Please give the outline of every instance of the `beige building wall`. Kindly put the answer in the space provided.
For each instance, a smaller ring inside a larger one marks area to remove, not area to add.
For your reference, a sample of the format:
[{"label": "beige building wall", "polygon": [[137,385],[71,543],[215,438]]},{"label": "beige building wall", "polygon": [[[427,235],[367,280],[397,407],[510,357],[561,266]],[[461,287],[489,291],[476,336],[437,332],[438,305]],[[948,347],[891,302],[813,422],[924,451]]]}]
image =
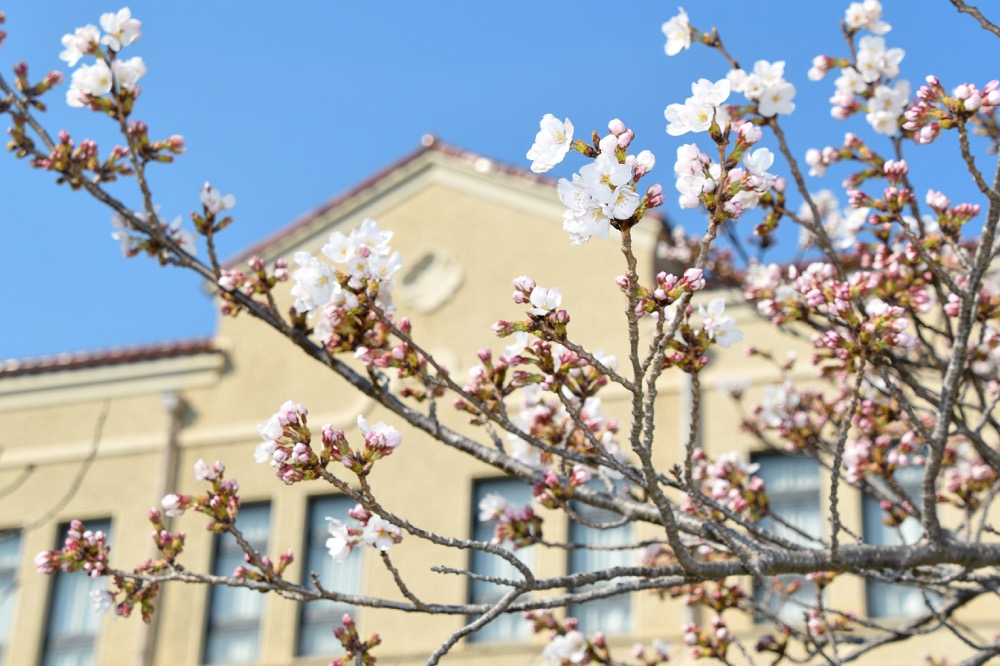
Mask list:
[{"label": "beige building wall", "polygon": [[[155,554],[145,513],[167,492],[196,493],[204,487],[190,473],[196,459],[224,461],[227,477],[239,479],[244,503],[270,502],[270,556],[291,547],[299,557],[286,575],[302,580],[309,499],[331,491],[317,482],[284,486],[269,466],[255,464],[256,428],[288,398],[308,406],[311,426],[330,423],[354,436],[356,416],[401,424],[268,328],[244,316],[222,319],[212,343],[168,344],[160,347],[0,367],[0,529],[20,530],[21,542],[14,613],[5,664],[40,664],[53,577],[35,575],[32,559],[37,552],[57,545],[57,526],[71,519],[112,519],[113,564],[126,569]],[[543,286],[559,286],[571,316],[570,335],[577,343],[625,357],[624,300],[613,280],[625,270],[616,243],[595,241],[573,249],[560,226],[562,209],[549,182],[446,147],[432,145],[256,248],[268,261],[303,248],[317,253],[333,228],[350,229],[369,216],[396,233],[391,244],[404,256],[404,270],[395,294],[400,311],[413,319],[415,335],[462,383],[479,347],[503,348],[489,328],[498,319],[523,319],[523,308],[511,302],[511,279],[526,273]],[[371,482],[381,503],[420,526],[450,537],[469,538],[472,522],[474,481],[498,476],[494,470],[404,427],[404,444],[375,470]],[[148,628],[138,619],[104,619],[96,645],[97,665],[194,666],[201,663],[209,589],[174,584],[163,591],[156,620]],[[744,357],[741,346],[719,354],[702,379],[701,445],[712,454],[748,447],[749,439],[738,430],[740,415],[720,389],[737,380],[746,381],[749,395],[759,400],[776,375],[768,364]],[[463,618],[418,616],[361,608],[356,613],[362,635],[378,630],[385,642],[374,652],[383,663],[421,663],[461,623]],[[428,572],[432,565],[468,568],[468,555],[408,537],[390,555],[417,597],[444,603],[465,603],[469,592],[463,578]],[[610,640],[626,653],[634,641],[664,638],[674,641],[674,662],[685,663],[679,628],[692,614],[678,602],[640,593],[632,597],[633,632]],[[330,657],[295,658],[298,614],[294,603],[269,594],[264,607],[259,663],[274,666],[326,665]],[[680,459],[687,431],[688,384],[679,372],[665,375],[658,404],[657,460],[665,469]],[[459,664],[538,664],[544,641],[535,636],[528,643],[459,643],[444,661]],[[747,342],[809,357],[809,344],[775,337],[773,328],[734,299],[733,310]],[[201,515],[184,515],[174,525],[189,534],[182,563],[193,571],[211,570],[214,544]],[[940,635],[876,654],[866,664],[913,664],[923,652],[960,654]],[[402,599],[375,552],[364,553],[362,591]],[[842,579],[829,592],[832,604],[864,613],[864,585]],[[642,275],[649,277],[657,230],[652,219],[635,231]],[[535,566],[540,576],[562,575],[568,566],[565,552],[535,548]],[[605,411],[624,420],[629,412],[625,394],[610,387],[604,395]],[[551,540],[566,538],[566,516],[547,512],[545,530]],[[447,402],[438,408],[446,423],[480,437]],[[995,604],[965,617],[970,624],[991,631]],[[850,495],[845,505],[848,526],[860,530],[860,498]],[[752,643],[761,630],[733,615],[733,628]],[[636,539],[661,537],[648,525],[636,526]]]}]

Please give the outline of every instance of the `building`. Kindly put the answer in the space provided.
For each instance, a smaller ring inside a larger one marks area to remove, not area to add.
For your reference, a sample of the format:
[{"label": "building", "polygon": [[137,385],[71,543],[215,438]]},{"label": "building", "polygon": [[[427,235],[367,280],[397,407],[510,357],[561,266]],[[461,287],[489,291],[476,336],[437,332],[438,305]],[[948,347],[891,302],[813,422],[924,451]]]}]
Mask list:
[{"label": "building", "polygon": [[[191,471],[196,459],[221,460],[242,487],[241,525],[256,546],[274,555],[290,547],[298,556],[288,575],[305,579],[311,569],[325,573],[341,591],[397,595],[390,572],[370,551],[327,573],[325,515],[344,515],[349,505],[320,483],[282,484],[267,465],[255,465],[256,427],[289,398],[308,406],[311,424],[331,423],[350,432],[359,413],[372,421],[393,419],[257,321],[221,318],[215,338],[8,363],[0,367],[0,529],[7,530],[0,551],[0,663],[8,666],[260,664],[290,666],[326,665],[332,655],[329,631],[345,608],[334,605],[300,607],[275,595],[177,585],[165,589],[153,624],[99,617],[90,611],[90,580],[82,576],[39,576],[34,573],[33,554],[57,546],[70,518],[109,530],[115,565],[127,568],[155,555],[145,511],[168,492],[199,492]],[[607,313],[621,311],[621,296],[613,278],[623,272],[619,249],[610,242],[571,247],[560,225],[562,210],[550,181],[429,140],[419,150],[246,252],[271,260],[304,248],[316,252],[334,228],[350,229],[368,216],[395,232],[392,245],[406,257],[395,298],[428,350],[460,377],[474,364],[480,347],[503,348],[490,331],[494,320],[522,318],[523,309],[510,301],[511,279],[526,273],[543,285],[560,287],[580,344],[624,356],[627,339]],[[405,430],[404,445],[375,471],[372,482],[384,505],[399,507],[416,524],[459,537],[489,534],[476,519],[477,499],[491,491],[526,497],[525,486],[497,476],[494,470]],[[572,609],[585,627],[602,626],[626,652],[634,640],[678,639],[689,610],[646,593]],[[409,538],[392,551],[393,561],[416,597],[451,603],[489,598],[496,590],[428,570],[434,565],[494,572],[495,564]],[[734,352],[722,355],[703,379],[703,445],[715,454],[737,447],[738,416],[718,389],[737,379],[758,393],[775,379],[771,368]],[[379,631],[385,642],[375,652],[383,663],[421,663],[463,620],[455,616],[405,617],[383,610],[359,609],[357,617],[362,634]],[[788,508],[790,520],[808,529],[823,529],[822,470],[806,461],[758,455],[775,503]],[[512,616],[453,648],[447,663],[538,664],[544,641]],[[831,604],[902,621],[912,610],[913,597],[843,579],[829,589]],[[182,562],[191,570],[229,573],[242,558],[225,542],[204,531],[201,516],[185,515],[176,524],[190,535]],[[659,400],[663,464],[675,459],[687,430],[687,385],[679,373],[664,377]],[[647,525],[626,526],[610,534],[568,523],[563,515],[553,515],[546,525],[547,538],[600,543],[656,537]],[[553,575],[609,562],[537,547],[524,552],[540,575]],[[944,652],[939,638],[913,641],[894,653],[878,652],[870,663],[912,664],[925,651]],[[875,539],[884,538],[859,495],[846,502],[846,525]],[[642,275],[651,275],[658,229],[643,224],[634,231]],[[770,327],[737,306],[735,314],[748,340],[774,346]],[[609,390],[603,400],[609,414],[627,415],[626,395]],[[968,623],[987,629],[986,614],[969,610]],[[732,629],[751,638],[757,629],[745,618]]]}]

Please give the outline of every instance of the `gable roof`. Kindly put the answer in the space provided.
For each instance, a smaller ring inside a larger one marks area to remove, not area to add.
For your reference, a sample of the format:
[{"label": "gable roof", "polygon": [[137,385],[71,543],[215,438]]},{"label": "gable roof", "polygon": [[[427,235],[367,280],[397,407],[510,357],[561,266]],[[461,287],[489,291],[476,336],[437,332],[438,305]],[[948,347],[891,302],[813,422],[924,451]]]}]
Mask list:
[{"label": "gable roof", "polygon": [[297,240],[311,235],[329,223],[328,215],[337,209],[361,198],[373,198],[401,180],[433,163],[450,162],[481,174],[501,174],[519,181],[554,191],[557,182],[551,178],[536,174],[527,169],[496,161],[482,155],[445,143],[432,134],[425,134],[421,140],[421,145],[396,161],[381,169],[347,190],[339,194],[280,229],[225,261],[223,265],[230,267],[243,263],[254,255],[273,256],[296,244]]}]

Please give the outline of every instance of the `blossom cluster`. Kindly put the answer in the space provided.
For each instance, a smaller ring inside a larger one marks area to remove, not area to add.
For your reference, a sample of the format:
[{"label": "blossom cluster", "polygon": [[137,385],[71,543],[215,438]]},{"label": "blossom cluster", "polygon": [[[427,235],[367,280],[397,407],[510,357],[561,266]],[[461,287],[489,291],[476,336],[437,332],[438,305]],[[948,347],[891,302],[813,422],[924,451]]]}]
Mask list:
[{"label": "blossom cluster", "polygon": [[972,83],[966,82],[958,85],[949,94],[935,75],[928,75],[925,80],[926,85],[921,86],[917,92],[917,101],[906,110],[903,128],[914,133],[914,140],[918,143],[926,144],[934,141],[943,130],[955,127],[959,121],[977,117],[989,117],[1000,103],[1000,81],[995,79],[988,82],[981,89]]},{"label": "blossom cluster", "polygon": [[626,127],[622,121],[615,119],[608,123],[609,133],[583,152],[595,160],[582,167],[570,180],[560,179],[557,190],[560,200],[566,207],[563,217],[563,227],[575,245],[583,244],[593,236],[603,239],[608,237],[610,226],[638,220],[646,209],[657,207],[663,203],[662,186],[651,185],[644,196],[639,194],[638,181],[655,167],[655,156],[647,149],[634,155],[627,152],[634,138],[634,132]]},{"label": "blossom cluster", "polygon": [[372,666],[378,659],[370,653],[373,648],[381,644],[380,634],[374,633],[366,640],[361,640],[354,619],[348,614],[344,614],[341,620],[342,626],[333,629],[334,636],[340,641],[345,653],[340,657],[330,662],[330,666],[355,666],[359,664],[366,666]]},{"label": "blossom cluster", "polygon": [[[115,12],[102,14],[99,22],[104,34],[94,25],[79,27],[74,32],[63,36],[62,41],[64,48],[59,57],[71,67],[75,67],[84,55],[95,55],[95,62],[91,65],[80,65],[72,74],[70,87],[65,95],[68,106],[80,108],[86,106],[96,109],[107,110],[112,108],[111,101],[101,98],[111,92],[117,85],[117,94],[123,105],[138,97],[140,90],[138,80],[146,74],[147,69],[141,57],[134,57],[127,60],[122,59],[117,55],[123,48],[132,44],[141,37],[141,22],[133,18],[128,7]],[[101,45],[106,47],[107,51],[102,50]]]},{"label": "blossom cluster", "polygon": [[492,543],[500,545],[509,541],[517,548],[530,545],[541,538],[542,519],[535,514],[530,504],[518,507],[512,506],[504,496],[497,493],[488,493],[479,503],[479,522],[496,521]]},{"label": "blossom cluster", "polygon": [[220,288],[218,294],[222,302],[221,311],[223,315],[235,316],[243,307],[233,294],[239,292],[247,296],[264,296],[272,291],[278,282],[286,282],[289,278],[288,263],[283,259],[275,260],[272,270],[268,272],[266,263],[260,256],[254,255],[247,262],[247,273],[237,268],[221,269],[217,284]]},{"label": "blossom cluster", "polygon": [[748,432],[759,434],[770,432],[780,438],[788,452],[808,450],[822,440],[821,436],[824,428],[830,421],[830,409],[819,388],[799,388],[788,378],[766,389],[763,401],[752,406],[752,417],[744,420],[743,426]]},{"label": "blossom cluster", "polygon": [[779,192],[784,192],[785,180],[767,171],[774,164],[774,156],[768,148],[760,148],[751,152],[746,149],[761,139],[761,130],[750,122],[742,122],[737,129],[737,147],[729,159],[737,159],[742,155],[743,167],[734,167],[723,171],[722,165],[714,161],[695,144],[685,144],[678,147],[674,168],[680,208],[695,208],[703,204],[711,210],[721,207],[726,218],[737,219],[746,211],[758,206],[762,197],[772,188]]},{"label": "blossom cluster", "polygon": [[[780,269],[775,265],[755,267],[744,284],[745,296],[756,301],[759,312],[777,324],[790,320],[803,319],[818,315],[833,325],[813,336],[813,343],[817,350],[817,360],[830,359],[838,367],[850,367],[862,354],[869,358],[885,350],[910,348],[915,344],[915,337],[906,331],[912,326],[906,308],[888,303],[881,296],[896,299],[896,294],[886,293],[892,282],[887,280],[884,269],[855,271],[842,280],[837,277],[834,267],[829,263],[815,262],[800,270],[792,265],[787,270],[785,283]],[[926,292],[921,289],[921,299],[926,307]],[[864,301],[863,311],[857,307],[858,301]]]},{"label": "blossom cluster", "polygon": [[272,466],[277,469],[277,476],[288,484],[317,478],[328,462],[333,461],[339,462],[359,476],[365,476],[370,472],[375,462],[389,455],[400,445],[402,437],[398,430],[380,421],[370,426],[363,416],[357,416],[357,424],[364,440],[364,447],[359,451],[352,450],[342,430],[324,424],[321,429],[321,449],[318,455],[311,447],[312,434],[307,424],[307,408],[288,400],[265,423],[258,425],[258,433],[262,439],[254,452],[255,460],[260,463],[270,460]]},{"label": "blossom cluster", "polygon": [[[234,479],[224,479],[225,466],[219,461],[209,466],[202,458],[194,463],[194,475],[196,480],[211,482],[211,489],[199,495],[192,495],[169,493],[161,499],[162,513],[168,517],[176,517],[191,509],[209,516],[214,521],[207,526],[210,531],[223,532],[236,521],[240,505],[239,492],[239,483]],[[175,556],[183,545],[183,537],[163,533],[160,511],[152,509],[149,516],[151,522],[159,529],[153,535],[159,546],[161,541],[170,548],[164,550],[168,557]],[[175,551],[171,556],[170,550]]]},{"label": "blossom cluster", "polygon": [[84,571],[93,579],[105,574],[110,547],[106,545],[107,535],[102,531],[86,530],[84,524],[78,520],[71,520],[62,549],[41,551],[34,560],[37,571],[43,574],[49,574],[59,571],[67,573]]},{"label": "blossom cluster", "polygon": [[327,517],[330,536],[325,543],[331,557],[338,563],[345,562],[353,549],[363,543],[376,550],[384,552],[402,540],[402,532],[400,528],[377,515],[366,510],[360,503],[347,513],[353,519],[359,522],[360,527],[350,526],[335,518]]},{"label": "blossom cluster", "polygon": [[[130,220],[121,214],[115,213],[111,218],[112,230],[111,237],[119,243],[122,253],[126,257],[134,257],[142,251],[152,256],[159,256],[162,251],[155,239],[149,237],[144,234],[136,232]],[[181,227],[181,219],[179,215],[171,223],[162,223],[158,221],[159,209],[156,208],[157,222],[165,236],[174,242],[184,251],[193,256],[197,254],[194,234]],[[134,210],[133,216],[150,225],[151,219],[143,212]]]},{"label": "blossom cluster", "polygon": [[[670,123],[667,131],[672,135],[679,135],[691,131],[706,131],[714,123],[720,128],[724,128],[729,116],[729,111],[721,106],[731,92],[742,93],[751,105],[751,109],[764,118],[791,114],[794,110],[795,86],[784,79],[784,61],[771,62],[758,59],[750,72],[740,69],[732,69],[723,80],[713,83],[704,79],[693,85],[693,97],[688,99],[684,105],[670,105],[664,113]],[[686,12],[681,7],[678,14],[662,25],[662,29],[667,39],[665,51],[668,56],[673,56],[690,47],[692,34],[699,35],[691,26]],[[700,34],[702,41],[711,46],[718,46],[717,37],[706,34]]]},{"label": "blossom cluster", "polygon": [[566,207],[563,217],[563,226],[574,245],[582,244],[594,236],[607,239],[611,226],[637,222],[645,210],[663,204],[662,186],[652,185],[644,196],[639,194],[638,181],[655,167],[655,156],[646,149],[636,155],[628,154],[627,150],[634,139],[634,132],[617,118],[609,122],[607,135],[601,137],[595,133],[593,145],[572,141],[573,127],[571,121],[560,122],[550,114],[546,114],[540,124],[541,128],[526,158],[533,160],[531,170],[539,173],[547,171],[563,160],[570,147],[595,160],[580,169],[571,179],[559,179],[558,190],[559,198]]},{"label": "blossom cluster", "polygon": [[691,623],[684,626],[683,643],[689,647],[689,655],[691,659],[713,658],[725,662],[727,652],[735,637],[729,629],[726,622],[719,614],[711,619],[711,630],[702,630],[695,624]]},{"label": "blossom cluster", "polygon": [[[754,520],[761,518],[766,514],[768,505],[764,481],[753,475],[759,468],[759,464],[746,462],[737,453],[728,453],[720,456],[714,461],[699,447],[693,453],[692,479],[697,483],[702,494],[738,515],[745,515]],[[709,515],[716,521],[725,521],[725,515],[709,506],[696,497],[688,497],[687,502],[682,506],[682,510],[689,514],[701,516]]]},{"label": "blossom cluster", "polygon": [[255,449],[254,456],[256,462],[261,463],[270,460],[271,466],[276,468],[278,477],[288,484],[317,477],[320,462],[311,446],[311,433],[307,424],[307,408],[288,400],[265,423],[258,425],[257,430],[262,440]]},{"label": "blossom cluster", "polygon": [[784,78],[785,61],[772,62],[758,59],[749,73],[741,69],[733,69],[727,75],[727,80],[733,92],[741,93],[750,102],[755,104],[754,110],[764,118],[771,118],[780,115],[790,115],[795,109],[794,98],[796,94],[796,87]]},{"label": "blossom cluster", "polygon": [[[672,304],[685,293],[693,293],[705,288],[706,282],[703,270],[696,268],[688,268],[679,279],[675,274],[660,271],[655,277],[656,284],[652,292],[639,285],[635,313],[637,319],[649,313],[660,317],[664,309]],[[623,276],[618,279],[619,287],[624,291],[629,290],[628,280]]]},{"label": "blossom cluster", "polygon": [[294,309],[299,313],[315,317],[314,334],[331,351],[355,350],[359,347],[380,348],[385,341],[385,330],[372,308],[388,314],[394,309],[391,297],[393,276],[402,268],[401,256],[389,247],[393,232],[381,230],[374,219],[366,218],[359,227],[346,234],[338,231],[332,232],[321,250],[322,255],[337,267],[306,251],[296,252],[293,258],[298,267],[290,276],[296,281],[290,292],[295,299]]},{"label": "blossom cluster", "polygon": [[839,75],[835,82],[835,93],[830,99],[832,117],[842,120],[862,110],[868,123],[878,133],[889,136],[895,135],[899,129],[899,120],[909,101],[910,83],[900,79],[890,86],[889,83],[899,75],[899,65],[906,53],[900,48],[887,48],[884,36],[892,27],[881,20],[882,7],[878,0],[866,0],[862,3],[852,3],[845,14],[845,23],[853,48],[853,36],[861,30],[866,30],[874,34],[862,36],[858,41],[852,60],[822,55],[815,57],[808,75],[811,80],[819,81],[832,69],[839,68]]},{"label": "blossom cluster", "polygon": [[[673,337],[665,342],[665,349],[662,362],[664,367],[676,367],[685,372],[698,372],[708,363],[708,348],[716,344],[724,348],[728,348],[742,340],[744,334],[737,328],[735,318],[725,314],[726,302],[722,297],[712,298],[707,304],[699,304],[697,312],[701,322],[697,323],[692,318],[695,311],[690,304],[679,313],[677,304],[664,307],[654,307],[651,313],[652,317],[663,317],[663,326],[674,331]],[[637,317],[649,310],[650,299],[644,295],[642,305],[637,307]],[[660,344],[658,340],[653,339],[651,345]]]}]

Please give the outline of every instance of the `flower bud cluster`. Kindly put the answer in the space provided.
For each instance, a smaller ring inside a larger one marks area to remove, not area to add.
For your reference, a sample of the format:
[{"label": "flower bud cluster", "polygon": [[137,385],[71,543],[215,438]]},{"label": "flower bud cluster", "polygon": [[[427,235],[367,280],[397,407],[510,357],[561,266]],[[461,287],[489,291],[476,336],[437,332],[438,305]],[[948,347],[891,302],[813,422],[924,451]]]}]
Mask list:
[{"label": "flower bud cluster", "polygon": [[[872,390],[860,400],[853,421],[853,428],[845,445],[843,460],[847,480],[855,484],[870,476],[891,480],[899,469],[924,465],[924,456],[919,453],[926,446],[918,433],[920,428],[915,427],[910,418],[901,408],[897,402],[887,397],[881,392]],[[919,424],[923,428],[934,427],[929,418]],[[903,507],[908,516],[913,514],[912,507]]]},{"label": "flower bud cluster", "polygon": [[239,565],[234,569],[232,577],[237,580],[251,580],[259,582],[272,581],[280,578],[288,567],[294,560],[294,553],[290,549],[280,553],[278,563],[273,562],[270,557],[262,554],[255,550],[253,554],[259,561],[259,565],[255,564],[248,553],[244,555],[245,561],[254,568]]},{"label": "flower bud cluster", "polygon": [[[638,319],[647,314],[657,313],[661,317],[664,309],[671,305],[685,293],[692,293],[705,289],[706,281],[703,270],[698,268],[690,268],[685,270],[681,277],[661,271],[656,276],[656,286],[651,292],[640,285],[638,289],[635,314]],[[628,280],[622,276],[617,281],[623,292],[627,292],[629,287]]]},{"label": "flower bud cluster", "polygon": [[789,452],[808,450],[822,440],[822,431],[829,421],[832,408],[827,402],[819,389],[801,389],[795,386],[791,380],[787,379],[766,389],[763,403],[751,405],[751,417],[744,420],[743,428],[752,433],[761,434],[771,431],[782,441]]},{"label": "flower bud cluster", "polygon": [[649,651],[643,644],[638,642],[633,645],[631,652],[631,657],[636,660],[640,666],[659,666],[667,663],[670,659],[670,652],[671,646],[669,642],[657,639],[652,639]]},{"label": "flower bud cluster", "polygon": [[311,433],[307,424],[307,408],[288,400],[265,423],[258,425],[257,430],[262,440],[255,449],[254,456],[256,462],[261,463],[270,460],[272,467],[277,468],[277,476],[289,485],[299,481],[314,479],[320,474],[321,462],[311,448]]},{"label": "flower bud cluster", "polygon": [[[194,464],[194,474],[197,481],[211,481],[211,489],[199,495],[190,495],[170,493],[161,498],[161,507],[167,517],[176,517],[191,509],[209,516],[213,521],[206,527],[211,531],[223,533],[235,522],[240,507],[239,484],[235,479],[229,480],[224,479],[224,465],[218,461],[211,466],[200,459]],[[154,535],[154,541],[159,539],[175,548],[183,545],[183,535],[170,535],[162,534],[162,520],[159,509],[152,509],[148,517],[158,531]]]},{"label": "flower bud cluster", "polygon": [[59,134],[59,141],[47,156],[37,156],[31,161],[34,167],[59,173],[59,182],[67,182],[73,190],[82,187],[84,177],[99,182],[112,182],[120,176],[128,176],[134,172],[128,159],[130,150],[116,145],[106,159],[101,159],[96,142],[86,138],[76,145],[67,131],[62,129]]},{"label": "flower bud cluster", "polygon": [[994,484],[997,478],[997,471],[990,465],[966,442],[958,439],[946,445],[942,465],[945,470],[942,479],[942,487],[938,489],[936,498],[938,502],[949,503],[967,512],[971,513],[980,507],[984,496]]},{"label": "flower bud cluster", "polygon": [[954,128],[961,122],[981,116],[989,116],[1000,103],[1000,80],[991,80],[981,89],[971,83],[964,83],[957,85],[949,95],[936,76],[929,75],[917,92],[918,101],[906,110],[903,128],[913,133],[915,142],[924,144],[933,142],[939,135],[941,131]]},{"label": "flower bud cluster", "polygon": [[249,297],[264,297],[271,292],[278,283],[287,281],[289,277],[287,262],[283,259],[275,260],[272,270],[268,274],[267,265],[261,257],[255,255],[247,261],[248,272],[244,272],[237,269],[222,269],[217,283],[220,289],[217,293],[223,302],[219,310],[225,315],[236,316],[243,308],[242,304],[234,297],[234,292],[239,292]]},{"label": "flower bud cluster", "polygon": [[[700,447],[693,452],[692,478],[697,483],[702,494],[731,511],[755,521],[765,516],[768,509],[768,503],[764,480],[752,475],[759,469],[759,464],[746,462],[736,453],[723,454],[714,462]],[[724,523],[726,519],[725,514],[703,503],[696,497],[688,496],[681,508],[686,513]]]},{"label": "flower bud cluster", "polygon": [[542,538],[542,518],[535,514],[530,504],[519,507],[512,506],[505,497],[496,493],[489,493],[479,503],[479,522],[496,521],[492,543],[500,545],[510,541],[515,549],[531,545]]},{"label": "flower bud cluster", "polygon": [[333,633],[344,649],[344,655],[332,661],[330,666],[372,666],[377,660],[375,656],[371,654],[371,650],[382,642],[378,633],[372,634],[366,642],[361,640],[357,630],[355,620],[348,614],[344,614],[341,621],[342,626],[334,629]]},{"label": "flower bud cluster", "polygon": [[683,643],[689,647],[689,657],[694,660],[705,658],[716,659],[725,662],[727,653],[730,645],[736,639],[721,616],[717,615],[711,619],[711,629],[702,630],[695,623],[688,624],[683,627]]},{"label": "flower bud cluster", "polygon": [[738,608],[741,601],[747,598],[747,592],[738,584],[730,584],[725,580],[715,582],[709,582],[674,586],[669,590],[671,598],[684,597],[685,606],[703,606],[719,614],[728,609]]},{"label": "flower bud cluster", "polygon": [[59,571],[67,573],[83,571],[93,578],[106,574],[108,555],[111,549],[106,545],[107,535],[102,531],[94,531],[86,530],[84,524],[78,520],[71,520],[62,549],[41,551],[35,558],[34,562],[39,573],[50,574]]},{"label": "flower bud cluster", "polygon": [[351,449],[342,430],[324,424],[321,430],[322,447],[318,457],[311,447],[311,432],[307,424],[307,410],[301,405],[288,400],[268,421],[258,426],[258,433],[262,439],[255,451],[255,460],[260,463],[270,460],[272,466],[277,469],[277,476],[288,484],[316,478],[330,461],[337,461],[360,476],[367,475],[376,461],[390,455],[401,442],[401,434],[394,428],[381,421],[370,426],[362,416],[358,416],[357,423],[364,439],[364,446],[359,452]]},{"label": "flower bud cluster", "polygon": [[[148,513],[148,518],[153,528],[152,539],[168,563],[173,563],[183,551],[186,539],[186,532],[173,532],[168,529],[163,520],[163,514],[155,508],[151,508]],[[172,499],[168,504],[174,506]],[[222,466],[217,461],[216,466]],[[179,502],[175,505],[180,507]],[[204,462],[199,459],[199,463]]]}]

